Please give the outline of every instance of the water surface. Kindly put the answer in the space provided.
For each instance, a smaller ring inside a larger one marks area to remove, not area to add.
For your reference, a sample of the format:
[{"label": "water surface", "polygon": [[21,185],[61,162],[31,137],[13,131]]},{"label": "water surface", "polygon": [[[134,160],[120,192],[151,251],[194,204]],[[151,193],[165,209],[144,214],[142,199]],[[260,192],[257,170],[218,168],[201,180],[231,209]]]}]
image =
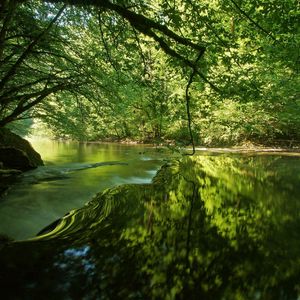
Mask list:
[{"label": "water surface", "polygon": [[[280,155],[226,154],[201,153],[200,155],[174,160],[163,166],[152,183],[126,184],[110,189],[94,197],[87,205],[71,212],[41,235],[30,240],[0,245],[0,292],[4,299],[173,299],[259,300],[300,300],[300,162],[298,157]],[[117,165],[122,169],[125,165]]]},{"label": "water surface", "polygon": [[[34,236],[44,227],[74,209],[79,208],[92,198],[94,194],[110,187],[125,183],[143,183],[150,182],[156,171],[162,163],[163,155],[150,146],[136,145],[108,144],[64,142],[36,139],[32,139],[31,142],[36,151],[40,153],[45,163],[42,167],[25,173],[18,184],[12,187],[0,202],[0,233],[4,233],[15,239],[24,239]],[[96,168],[87,168],[90,163],[109,162],[123,164],[100,166]]]},{"label": "water surface", "polygon": [[226,154],[201,153],[200,155],[174,160],[163,167],[155,177],[153,183],[127,184],[108,190],[96,196],[82,208],[71,212],[35,239],[0,246],[0,294],[6,299],[168,299],[261,300],[300,300],[300,164],[299,157],[278,155]]}]

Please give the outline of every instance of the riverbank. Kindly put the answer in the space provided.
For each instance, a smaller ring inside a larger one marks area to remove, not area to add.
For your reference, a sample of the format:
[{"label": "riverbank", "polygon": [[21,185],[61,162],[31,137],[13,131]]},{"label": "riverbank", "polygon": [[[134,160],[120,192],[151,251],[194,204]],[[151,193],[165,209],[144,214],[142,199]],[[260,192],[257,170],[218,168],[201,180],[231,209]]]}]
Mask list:
[{"label": "riverbank", "polygon": [[[217,153],[240,153],[245,154],[268,155],[276,155],[280,154],[281,155],[300,156],[300,148],[276,148],[266,147],[246,148],[239,147],[227,148],[211,148],[201,147],[197,147],[194,149],[198,152],[208,152],[206,151]],[[189,149],[187,150],[191,150],[193,149]]]},{"label": "riverbank", "polygon": [[[279,141],[275,140],[274,143],[265,143],[267,144],[248,142],[244,142],[240,144],[234,145],[215,146],[213,145],[200,145],[202,144],[195,145],[195,150],[198,151],[223,152],[243,153],[248,152],[253,152],[257,153],[261,152],[266,153],[270,152],[287,153],[300,153],[300,141],[281,140]],[[129,145],[133,145],[149,147],[160,149],[169,149],[173,151],[177,150],[178,152],[186,150],[192,150],[191,146],[185,146],[182,144],[180,144],[173,140],[163,140],[158,142],[153,140],[142,141],[138,140],[128,139],[121,139],[109,138],[101,140],[83,140],[61,139],[56,139],[41,137],[31,136],[27,137],[29,141],[40,140],[50,140],[67,143],[71,142],[72,143],[76,142],[80,144],[102,144]]]},{"label": "riverbank", "polygon": [[[118,144],[139,145],[169,146],[172,147],[188,147],[188,143],[186,140],[164,139],[165,138],[157,139],[150,138],[148,139],[139,139],[124,137],[126,138],[108,137],[97,140],[88,140],[90,139],[82,140],[70,139],[65,137],[59,138],[46,137],[44,136],[38,137],[32,136],[28,139],[37,138],[48,138],[54,140],[66,142],[69,141],[75,141],[81,143],[88,143],[92,144],[96,143],[114,143]],[[247,140],[236,143],[194,143],[197,148],[227,148],[246,149],[251,148],[282,149],[300,149],[300,140],[284,139],[276,139],[272,140],[267,140],[255,141]]]}]

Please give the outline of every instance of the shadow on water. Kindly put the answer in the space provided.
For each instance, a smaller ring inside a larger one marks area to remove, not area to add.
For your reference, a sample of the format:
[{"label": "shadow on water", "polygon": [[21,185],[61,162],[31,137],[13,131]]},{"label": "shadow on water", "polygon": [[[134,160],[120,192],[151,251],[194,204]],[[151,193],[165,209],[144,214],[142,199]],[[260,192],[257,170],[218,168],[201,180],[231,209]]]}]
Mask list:
[{"label": "shadow on water", "polygon": [[300,299],[300,239],[299,162],[297,158],[236,156],[222,156],[199,156],[180,160],[164,166],[155,177],[152,184],[127,184],[108,190],[96,196],[85,206],[68,214],[42,235],[32,240],[5,244],[0,251],[0,283],[3,299],[238,299],[289,299]]}]

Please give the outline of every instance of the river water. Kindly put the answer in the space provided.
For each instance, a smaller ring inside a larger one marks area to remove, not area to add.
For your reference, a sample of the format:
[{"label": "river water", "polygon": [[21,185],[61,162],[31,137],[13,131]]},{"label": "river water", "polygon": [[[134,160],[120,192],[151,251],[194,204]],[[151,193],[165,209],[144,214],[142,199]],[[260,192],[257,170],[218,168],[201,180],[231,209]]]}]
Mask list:
[{"label": "river water", "polygon": [[[20,182],[11,188],[0,203],[0,232],[5,234],[15,239],[24,239],[35,236],[41,229],[72,210],[81,207],[92,198],[95,193],[100,192],[107,188],[126,183],[149,183],[157,170],[163,163],[163,155],[152,147],[141,145],[108,144],[90,143],[62,142],[43,139],[31,139],[30,141],[36,151],[41,154],[46,166],[25,173]],[[89,164],[102,162],[123,163],[123,164],[107,165],[89,168]]]},{"label": "river water", "polygon": [[[1,204],[1,220],[4,231],[21,238],[33,235],[43,227],[72,208],[82,207],[71,212],[34,239],[0,245],[0,295],[4,299],[175,299],[258,300],[300,300],[300,158],[298,154],[278,153],[224,153],[200,152],[192,157],[184,157],[165,164],[152,183],[147,185],[162,162],[163,155],[148,147],[103,144],[80,145],[72,143],[47,143],[34,145],[43,156],[48,165],[31,173],[13,188]],[[141,183],[132,185],[122,185],[94,197],[87,205],[82,206],[95,192],[121,183]],[[118,165],[109,165],[86,169],[91,163],[118,162]]]}]

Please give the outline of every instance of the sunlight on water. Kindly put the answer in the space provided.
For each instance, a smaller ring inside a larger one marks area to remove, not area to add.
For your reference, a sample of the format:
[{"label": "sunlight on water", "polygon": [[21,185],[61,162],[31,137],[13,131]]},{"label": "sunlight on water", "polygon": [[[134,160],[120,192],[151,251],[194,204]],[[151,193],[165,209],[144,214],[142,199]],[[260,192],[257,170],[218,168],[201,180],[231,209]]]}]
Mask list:
[{"label": "sunlight on water", "polygon": [[[157,153],[155,149],[145,146],[132,146],[116,144],[92,144],[52,141],[44,139],[32,139],[31,142],[33,146],[41,155],[45,163],[43,167],[24,173],[20,182],[11,188],[0,204],[0,233],[4,233],[15,239],[24,239],[35,235],[44,227],[61,217],[72,209],[79,208],[92,198],[94,194],[110,187],[125,183],[149,183],[162,162],[162,155]],[[112,162],[112,165],[105,165],[92,168],[87,168],[90,163]]]}]

